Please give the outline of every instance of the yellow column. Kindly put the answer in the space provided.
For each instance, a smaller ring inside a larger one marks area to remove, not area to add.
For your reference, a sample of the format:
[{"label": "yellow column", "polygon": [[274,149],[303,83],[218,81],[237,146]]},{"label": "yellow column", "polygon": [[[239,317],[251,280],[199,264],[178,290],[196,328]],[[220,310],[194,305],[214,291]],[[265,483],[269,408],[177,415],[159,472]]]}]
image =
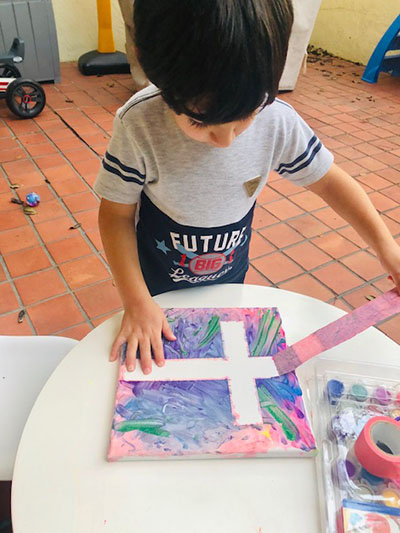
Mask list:
[{"label": "yellow column", "polygon": [[97,0],[98,22],[98,53],[114,53],[116,50],[114,39],[112,31],[112,25],[111,4],[110,0]]}]

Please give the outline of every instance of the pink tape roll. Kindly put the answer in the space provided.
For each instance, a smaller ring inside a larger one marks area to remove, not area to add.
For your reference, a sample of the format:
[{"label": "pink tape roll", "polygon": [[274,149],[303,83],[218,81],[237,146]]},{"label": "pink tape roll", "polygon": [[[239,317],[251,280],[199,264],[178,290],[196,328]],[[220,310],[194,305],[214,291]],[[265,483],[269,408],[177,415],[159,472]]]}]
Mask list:
[{"label": "pink tape roll", "polygon": [[355,444],[354,449],[357,458],[361,465],[370,473],[378,477],[390,479],[400,479],[400,422],[389,417],[381,416],[370,418],[366,424],[360,434]]}]

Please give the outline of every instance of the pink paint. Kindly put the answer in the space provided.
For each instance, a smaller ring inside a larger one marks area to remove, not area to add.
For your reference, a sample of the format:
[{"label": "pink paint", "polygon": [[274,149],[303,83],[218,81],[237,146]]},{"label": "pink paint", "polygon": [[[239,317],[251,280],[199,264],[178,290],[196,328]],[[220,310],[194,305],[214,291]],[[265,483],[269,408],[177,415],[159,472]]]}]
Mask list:
[{"label": "pink paint", "polygon": [[[216,457],[252,457],[256,455],[289,456],[302,456],[315,453],[315,442],[306,415],[300,387],[294,372],[284,377],[265,377],[258,374],[261,365],[252,377],[253,383],[245,386],[246,393],[253,395],[259,414],[259,423],[247,422],[237,423],[237,411],[242,411],[232,394],[232,384],[224,372],[202,379],[188,374],[187,380],[172,378],[158,380],[150,374],[141,381],[133,375],[126,375],[123,363],[120,368],[108,459],[112,461],[131,458]],[[165,311],[175,333],[183,341],[172,345],[165,342],[165,350],[170,349],[166,367],[175,359],[170,375],[174,376],[179,370],[179,358],[182,365],[187,365],[187,359],[199,359],[200,347],[206,346],[207,359],[212,360],[216,357],[228,359],[233,348],[231,343],[224,334],[227,322],[243,322],[242,334],[248,356],[239,359],[241,372],[236,368],[235,380],[242,379],[252,365],[265,359],[272,363],[272,354],[286,347],[280,316],[275,308],[219,308],[215,309],[172,309]],[[216,316],[222,323],[219,328],[214,328]]]}]

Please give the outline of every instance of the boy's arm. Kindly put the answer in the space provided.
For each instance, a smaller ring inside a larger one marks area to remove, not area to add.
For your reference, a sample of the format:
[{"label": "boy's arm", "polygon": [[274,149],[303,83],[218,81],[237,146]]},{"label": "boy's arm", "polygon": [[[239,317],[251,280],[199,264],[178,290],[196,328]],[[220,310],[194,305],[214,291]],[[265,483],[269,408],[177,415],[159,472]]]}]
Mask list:
[{"label": "boy's arm", "polygon": [[138,256],[135,223],[136,204],[130,205],[117,203],[102,199],[99,212],[99,226],[102,240],[108,261],[122,299],[125,311],[120,330],[113,344],[110,357],[111,361],[117,360],[121,345],[128,343],[126,363],[128,370],[133,370],[135,366],[137,349],[140,349],[141,365],[144,373],[149,373],[151,369],[151,353],[153,353],[156,364],[160,366],[164,365],[164,356],[161,338],[162,333],[170,340],[174,340],[174,336],[161,309],[153,300],[149,292],[143,277]]},{"label": "boy's arm", "polygon": [[353,226],[360,235],[375,251],[382,265],[389,274],[400,292],[400,249],[387,227],[379,215],[363,188],[348,174],[334,164],[323,178],[307,187],[319,196],[342,217]]}]

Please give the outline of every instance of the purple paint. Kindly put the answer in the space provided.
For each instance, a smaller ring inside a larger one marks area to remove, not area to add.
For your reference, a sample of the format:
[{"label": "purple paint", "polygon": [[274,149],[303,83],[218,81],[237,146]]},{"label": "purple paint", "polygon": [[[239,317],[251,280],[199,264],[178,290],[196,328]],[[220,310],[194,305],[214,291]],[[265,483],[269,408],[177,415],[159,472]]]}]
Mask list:
[{"label": "purple paint", "polygon": [[[111,443],[108,458],[114,460],[138,457],[199,456],[217,456],[263,455],[273,453],[283,456],[296,450],[301,454],[315,450],[315,442],[306,417],[301,390],[296,375],[292,373],[267,379],[256,379],[255,383],[262,415],[262,424],[238,426],[235,422],[230,396],[228,379],[177,381],[151,381],[151,373],[147,381],[125,381],[122,361],[116,397]],[[172,342],[164,341],[165,359],[187,359],[225,356],[219,321],[243,321],[250,357],[271,356],[286,346],[278,309],[243,308],[231,309],[219,308],[215,309],[166,309],[166,316],[177,340]]]},{"label": "purple paint", "polygon": [[345,462],[345,467],[348,475],[350,479],[354,478],[355,474],[356,474],[357,470],[356,466],[349,460],[347,459]]},{"label": "purple paint", "polygon": [[391,403],[392,397],[390,391],[383,387],[378,387],[375,391],[374,397],[375,401],[381,405],[387,406]]}]

